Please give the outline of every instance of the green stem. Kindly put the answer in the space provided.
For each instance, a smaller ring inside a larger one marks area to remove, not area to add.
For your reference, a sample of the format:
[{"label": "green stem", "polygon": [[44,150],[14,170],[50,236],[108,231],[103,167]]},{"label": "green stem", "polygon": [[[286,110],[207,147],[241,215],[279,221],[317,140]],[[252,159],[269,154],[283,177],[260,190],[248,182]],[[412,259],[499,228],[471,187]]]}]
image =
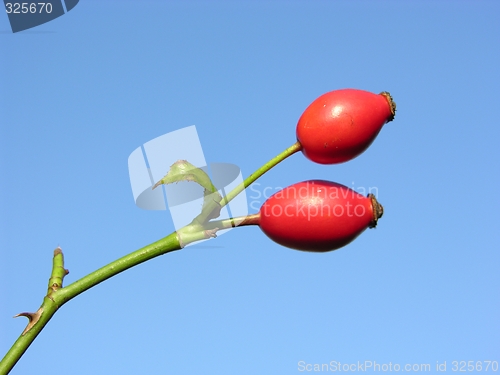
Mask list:
[{"label": "green stem", "polygon": [[223,198],[218,202],[214,201],[210,202],[204,206],[202,213],[193,220],[193,224],[200,225],[205,225],[210,220],[210,216],[215,210],[219,210],[226,205],[250,185],[265,173],[284,160],[302,149],[301,143],[297,142],[285,150],[259,168],[231,191]]},{"label": "green stem", "polygon": [[220,230],[225,229],[236,227],[252,225],[258,225],[260,217],[258,213],[245,216],[225,219],[221,220],[211,221],[204,225],[204,228],[209,230],[216,229]]},{"label": "green stem", "polygon": [[153,258],[181,248],[179,242],[177,235],[175,232],[168,236],[114,261],[84,277],[63,288],[62,281],[67,272],[64,268],[62,251],[58,248],[54,253],[53,266],[51,276],[49,280],[49,288],[47,293],[39,310],[35,313],[21,313],[16,316],[26,316],[29,320],[28,326],[7,353],[0,363],[0,375],[5,375],[10,371],[58,309],[62,305],[83,292],[113,276],[130,268]]},{"label": "green stem", "polygon": [[21,335],[12,346],[0,363],[0,374],[4,375],[8,374],[38,335],[55,313],[57,309],[57,305],[45,295],[42,305],[36,313],[22,313],[15,316],[24,316],[28,317],[29,321],[28,325]]},{"label": "green stem", "polygon": [[0,375],[4,375],[10,372],[17,362],[58,309],[65,303],[80,294],[113,276],[143,262],[172,251],[182,249],[179,237],[182,233],[191,242],[204,238],[215,237],[216,228],[221,229],[235,226],[252,225],[258,224],[258,214],[239,218],[234,218],[206,223],[214,209],[225,206],[241,192],[261,176],[286,158],[301,150],[301,143],[297,142],[266,163],[247,178],[220,201],[212,201],[210,209],[206,209],[194,220],[192,224],[160,240],[118,259],[65,287],[61,287],[63,279],[68,272],[64,267],[63,254],[59,248],[54,252],[53,265],[47,294],[37,312],[33,313],[23,313],[16,315],[28,317],[29,322],[26,328],[0,362]]},{"label": "green stem", "polygon": [[15,317],[23,316],[28,318],[28,324],[22,333],[0,363],[0,375],[6,374],[11,370],[33,341],[57,310],[57,305],[53,299],[54,293],[61,288],[64,277],[68,272],[64,267],[64,258],[61,250],[58,246],[54,251],[52,269],[48,284],[48,290],[40,308],[35,313],[25,312],[18,314]]},{"label": "green stem", "polygon": [[169,235],[155,242],[112,262],[105,266],[61,289],[57,293],[54,297],[55,301],[61,305],[85,291],[109,278],[118,274],[128,269],[151,259],[169,252],[181,249],[176,231]]},{"label": "green stem", "polygon": [[288,157],[301,150],[302,148],[301,144],[297,142],[285,150],[275,157],[270,160],[245,179],[242,183],[237,186],[223,198],[220,203],[223,208],[226,205],[240,193],[265,173],[282,161]]}]

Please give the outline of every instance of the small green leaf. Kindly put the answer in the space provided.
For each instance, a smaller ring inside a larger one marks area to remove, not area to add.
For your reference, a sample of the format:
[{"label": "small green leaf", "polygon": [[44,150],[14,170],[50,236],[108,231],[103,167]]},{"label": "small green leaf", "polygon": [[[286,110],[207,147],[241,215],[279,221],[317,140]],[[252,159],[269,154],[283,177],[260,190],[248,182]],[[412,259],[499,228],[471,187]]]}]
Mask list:
[{"label": "small green leaf", "polygon": [[197,183],[207,190],[211,193],[217,192],[217,190],[211,181],[208,175],[201,169],[196,167],[187,161],[185,160],[178,160],[171,166],[169,172],[159,181],[151,188],[154,189],[162,184],[170,184],[175,182],[184,181],[192,181]]},{"label": "small green leaf", "polygon": [[221,207],[219,203],[223,199],[220,195],[207,174],[201,169],[196,167],[187,161],[185,160],[177,160],[170,168],[169,172],[151,188],[154,189],[160,185],[167,184],[176,183],[180,181],[192,181],[198,184],[204,188],[204,201],[202,211],[207,220],[218,217],[220,213]]}]

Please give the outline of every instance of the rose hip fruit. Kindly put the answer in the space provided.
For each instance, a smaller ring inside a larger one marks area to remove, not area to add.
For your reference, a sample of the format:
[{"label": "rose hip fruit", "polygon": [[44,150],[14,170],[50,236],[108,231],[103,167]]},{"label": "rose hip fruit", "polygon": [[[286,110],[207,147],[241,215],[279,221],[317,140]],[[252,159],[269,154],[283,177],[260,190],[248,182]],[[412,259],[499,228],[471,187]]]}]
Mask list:
[{"label": "rose hip fruit", "polygon": [[329,92],[319,97],[308,106],[299,119],[296,130],[297,139],[302,146],[302,151],[308,159],[321,164],[333,164],[345,162],[354,158],[366,150],[377,136],[384,124],[394,119],[396,106],[389,93],[385,92],[378,94],[356,89],[343,89]]},{"label": "rose hip fruit", "polygon": [[276,193],[265,202],[251,224],[258,224],[262,230],[270,239],[284,246],[304,251],[323,252],[337,249],[346,245],[352,241],[366,229],[375,227],[378,220],[383,215],[383,208],[371,194],[366,197],[343,185],[337,183],[321,180],[309,180],[292,185]]}]

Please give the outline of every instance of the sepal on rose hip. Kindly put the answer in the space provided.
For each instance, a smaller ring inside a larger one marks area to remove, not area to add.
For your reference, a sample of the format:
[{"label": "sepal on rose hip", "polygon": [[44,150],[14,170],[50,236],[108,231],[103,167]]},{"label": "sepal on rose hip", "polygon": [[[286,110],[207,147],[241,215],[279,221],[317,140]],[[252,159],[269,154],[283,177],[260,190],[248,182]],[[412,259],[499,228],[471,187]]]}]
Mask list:
[{"label": "sepal on rose hip", "polygon": [[384,211],[383,207],[376,199],[375,195],[371,194],[368,194],[367,198],[371,199],[373,210],[373,220],[371,224],[370,222],[369,228],[374,228],[377,226],[378,220],[379,219],[383,216]]},{"label": "sepal on rose hip", "polygon": [[384,96],[388,102],[389,106],[390,104],[391,115],[388,117],[387,122],[390,122],[394,120],[396,112],[396,104],[392,97],[390,93],[386,91],[382,92],[381,91],[380,95]]}]

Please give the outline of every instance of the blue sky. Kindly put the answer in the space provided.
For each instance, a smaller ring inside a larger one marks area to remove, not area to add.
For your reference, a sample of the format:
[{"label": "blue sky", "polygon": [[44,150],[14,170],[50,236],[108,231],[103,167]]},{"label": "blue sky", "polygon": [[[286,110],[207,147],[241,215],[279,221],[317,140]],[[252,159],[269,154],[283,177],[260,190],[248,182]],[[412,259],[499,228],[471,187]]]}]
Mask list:
[{"label": "blue sky", "polygon": [[174,231],[169,212],[141,210],[134,204],[127,167],[129,153],[149,140],[187,126],[196,125],[206,161],[237,164],[245,176],[295,142],[295,126],[303,110],[320,94],[349,86],[374,92],[389,91],[399,106],[395,121],[386,125],[372,146],[356,160],[336,166],[316,165],[298,153],[272,170],[248,192],[250,212],[264,201],[260,193],[309,179],[327,179],[359,189],[376,188],[385,213],[376,230],[367,231],[345,248],[321,255],[288,250],[270,241],[258,228],[239,228],[206,243],[159,257],[106,281],[63,306],[25,354],[12,374],[52,373],[53,357],[67,373],[172,374],[304,374],[299,364],[375,362],[381,364],[431,364],[447,362],[447,370],[452,372],[452,361],[500,361],[500,336],[498,199],[500,46],[499,3],[492,1],[344,1],[240,2],[82,1],[70,12],[52,22],[12,35],[6,14],[0,18],[0,213],[0,350],[2,357],[26,325],[25,319],[11,319],[14,314],[38,309],[45,292],[54,247],[62,246],[69,271],[67,284],[124,255]]}]

